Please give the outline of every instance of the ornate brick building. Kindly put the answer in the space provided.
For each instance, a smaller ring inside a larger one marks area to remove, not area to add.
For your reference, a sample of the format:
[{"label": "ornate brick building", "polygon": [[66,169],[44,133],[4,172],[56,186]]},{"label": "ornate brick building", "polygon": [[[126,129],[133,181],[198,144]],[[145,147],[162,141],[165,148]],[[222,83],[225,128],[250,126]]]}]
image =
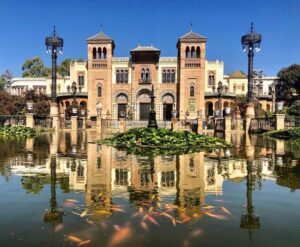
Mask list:
[{"label": "ornate brick building", "polygon": [[[172,116],[172,110],[176,110],[180,119],[195,119],[199,113],[205,118],[213,117],[218,109],[218,82],[222,81],[225,90],[222,94],[222,108],[232,105],[238,95],[247,95],[247,75],[240,71],[235,71],[229,75],[224,75],[224,63],[218,60],[212,61],[206,60],[206,46],[207,38],[191,31],[177,39],[177,57],[164,57],[160,56],[161,51],[153,46],[139,46],[131,50],[129,57],[114,57],[115,45],[114,40],[102,32],[87,39],[87,61],[73,61],[70,66],[70,76],[63,78],[58,75],[57,87],[60,119],[69,118],[73,101],[72,84],[76,85],[77,89],[76,98],[77,104],[82,108],[87,108],[87,114],[88,120],[96,121],[97,112],[96,105],[101,104],[103,118],[118,119],[121,115],[134,120],[147,120],[150,107],[150,98],[152,87],[156,96],[155,103],[155,108],[158,120],[170,120]],[[277,77],[261,77],[263,83],[259,98],[263,109],[267,111],[274,109],[271,94],[272,86],[276,83]],[[23,87],[29,80],[17,78],[17,82],[12,84],[12,88]],[[47,93],[50,95],[51,85],[51,78],[46,79]],[[31,82],[29,86],[24,89],[30,88]]]}]

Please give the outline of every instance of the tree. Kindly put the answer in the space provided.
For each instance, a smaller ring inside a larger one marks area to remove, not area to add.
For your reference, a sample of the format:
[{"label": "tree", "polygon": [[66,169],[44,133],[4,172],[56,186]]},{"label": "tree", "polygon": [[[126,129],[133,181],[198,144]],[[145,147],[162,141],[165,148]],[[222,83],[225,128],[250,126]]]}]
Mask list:
[{"label": "tree", "polygon": [[61,76],[66,77],[64,76],[69,76],[70,74],[70,63],[74,60],[69,59],[65,59],[58,68],[58,72]]},{"label": "tree", "polygon": [[281,83],[282,86],[280,88],[282,95],[287,98],[291,98],[292,95],[296,92],[299,98],[300,96],[300,65],[298,64],[294,64],[286,68],[281,69],[277,74]]},{"label": "tree", "polygon": [[25,100],[26,102],[30,100],[32,100],[34,103],[34,114],[37,116],[43,117],[47,116],[50,112],[50,103],[49,99],[46,95],[40,94],[35,94],[34,90],[30,90],[26,92],[25,96]]},{"label": "tree", "polygon": [[289,115],[300,116],[300,100],[295,100],[297,101],[294,101],[292,105],[288,108],[287,112]]},{"label": "tree", "polygon": [[34,58],[26,60],[24,64],[22,65],[23,77],[31,77],[36,78],[41,77],[41,78],[49,76],[51,72],[51,69],[45,66],[44,65],[42,60],[38,57],[34,57]]},{"label": "tree", "polygon": [[75,61],[80,62],[84,62],[84,60],[80,58],[78,59],[67,59],[63,60],[60,66],[58,66],[58,72],[61,76],[65,77],[66,76],[70,76],[70,64]]},{"label": "tree", "polygon": [[8,70],[6,70],[0,77],[0,90],[4,90],[6,88],[10,86],[11,81],[13,77],[13,74]]}]

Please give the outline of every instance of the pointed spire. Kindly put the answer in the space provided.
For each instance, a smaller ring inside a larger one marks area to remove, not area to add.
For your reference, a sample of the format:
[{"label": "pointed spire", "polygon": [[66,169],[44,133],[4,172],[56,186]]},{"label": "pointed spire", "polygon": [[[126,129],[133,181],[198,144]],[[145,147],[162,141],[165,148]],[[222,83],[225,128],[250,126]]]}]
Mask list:
[{"label": "pointed spire", "polygon": [[100,32],[103,32],[103,26],[104,25],[100,24]]},{"label": "pointed spire", "polygon": [[252,34],[254,30],[254,24],[252,20],[251,25],[251,29],[250,30]]},{"label": "pointed spire", "polygon": [[191,21],[190,26],[190,32],[192,32],[193,23]]},{"label": "pointed spire", "polygon": [[55,38],[56,34],[56,27],[54,25],[53,30],[53,35]]}]

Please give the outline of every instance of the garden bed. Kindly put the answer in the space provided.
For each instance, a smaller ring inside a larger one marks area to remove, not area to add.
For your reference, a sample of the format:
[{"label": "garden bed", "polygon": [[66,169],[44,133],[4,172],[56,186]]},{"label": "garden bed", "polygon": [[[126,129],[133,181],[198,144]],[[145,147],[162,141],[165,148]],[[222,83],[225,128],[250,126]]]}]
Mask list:
[{"label": "garden bed", "polygon": [[35,136],[41,133],[42,132],[44,132],[44,130],[42,129],[31,128],[23,126],[3,126],[5,127],[0,127],[0,136],[4,136],[8,137],[12,136]]},{"label": "garden bed", "polygon": [[99,143],[108,145],[112,146],[116,148],[125,150],[129,153],[140,154],[163,154],[167,155],[189,153],[206,150],[212,150],[218,148],[224,148],[232,146],[219,138],[205,136],[191,132],[185,131],[172,131],[167,129],[159,128],[158,129],[152,128],[134,128],[136,129],[131,129],[125,133],[119,133],[110,138],[98,141]]}]

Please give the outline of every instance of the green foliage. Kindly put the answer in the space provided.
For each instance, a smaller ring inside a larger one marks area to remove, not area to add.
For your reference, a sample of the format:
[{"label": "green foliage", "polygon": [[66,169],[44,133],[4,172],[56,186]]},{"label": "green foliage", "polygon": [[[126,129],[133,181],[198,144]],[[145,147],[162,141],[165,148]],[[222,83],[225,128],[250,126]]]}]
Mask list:
[{"label": "green foliage", "polygon": [[0,92],[1,90],[5,90],[5,89],[9,83],[10,83],[13,76],[11,72],[8,70],[6,70],[0,77]]},{"label": "green foliage", "polygon": [[160,129],[150,128],[134,128],[136,129],[131,129],[125,133],[119,133],[110,138],[103,140],[99,141],[99,143],[110,145],[114,147],[122,149],[126,149],[129,153],[142,154],[148,153],[157,154],[175,154],[190,153],[199,151],[204,150],[211,150],[215,148],[222,148],[231,146],[223,140],[214,137],[210,137],[186,131],[173,131],[166,129],[158,128]]},{"label": "green foliage", "polygon": [[70,74],[70,63],[73,61],[70,59],[65,59],[58,68],[57,70],[60,75],[64,77],[67,76],[71,75]]},{"label": "green foliage", "polygon": [[284,140],[293,139],[299,139],[300,137],[300,128],[298,127],[296,128],[294,128],[282,130],[270,131],[263,134],[263,135],[279,139],[286,139]]},{"label": "green foliage", "polygon": [[300,100],[295,100],[297,101],[294,101],[292,105],[288,108],[287,112],[289,115],[300,116]]},{"label": "green foliage", "polygon": [[23,77],[41,78],[50,76],[51,70],[51,69],[47,67],[45,67],[42,60],[38,57],[34,57],[34,58],[26,60],[24,64],[22,65]]},{"label": "green foliage", "polygon": [[5,127],[0,127],[0,136],[35,136],[39,134],[45,130],[38,130],[38,129],[21,126],[3,126]]},{"label": "green foliage", "polygon": [[300,95],[300,65],[298,64],[294,64],[286,68],[281,69],[278,73],[279,80],[283,82],[282,87],[280,89],[283,95],[287,98],[291,98],[291,96],[295,93],[293,92],[297,92],[298,96]]},{"label": "green foliage", "polygon": [[34,90],[30,90],[26,92],[25,97],[25,101],[32,100],[34,103],[34,114],[41,117],[47,116],[50,112],[50,102],[48,96],[41,94],[35,94]]}]

